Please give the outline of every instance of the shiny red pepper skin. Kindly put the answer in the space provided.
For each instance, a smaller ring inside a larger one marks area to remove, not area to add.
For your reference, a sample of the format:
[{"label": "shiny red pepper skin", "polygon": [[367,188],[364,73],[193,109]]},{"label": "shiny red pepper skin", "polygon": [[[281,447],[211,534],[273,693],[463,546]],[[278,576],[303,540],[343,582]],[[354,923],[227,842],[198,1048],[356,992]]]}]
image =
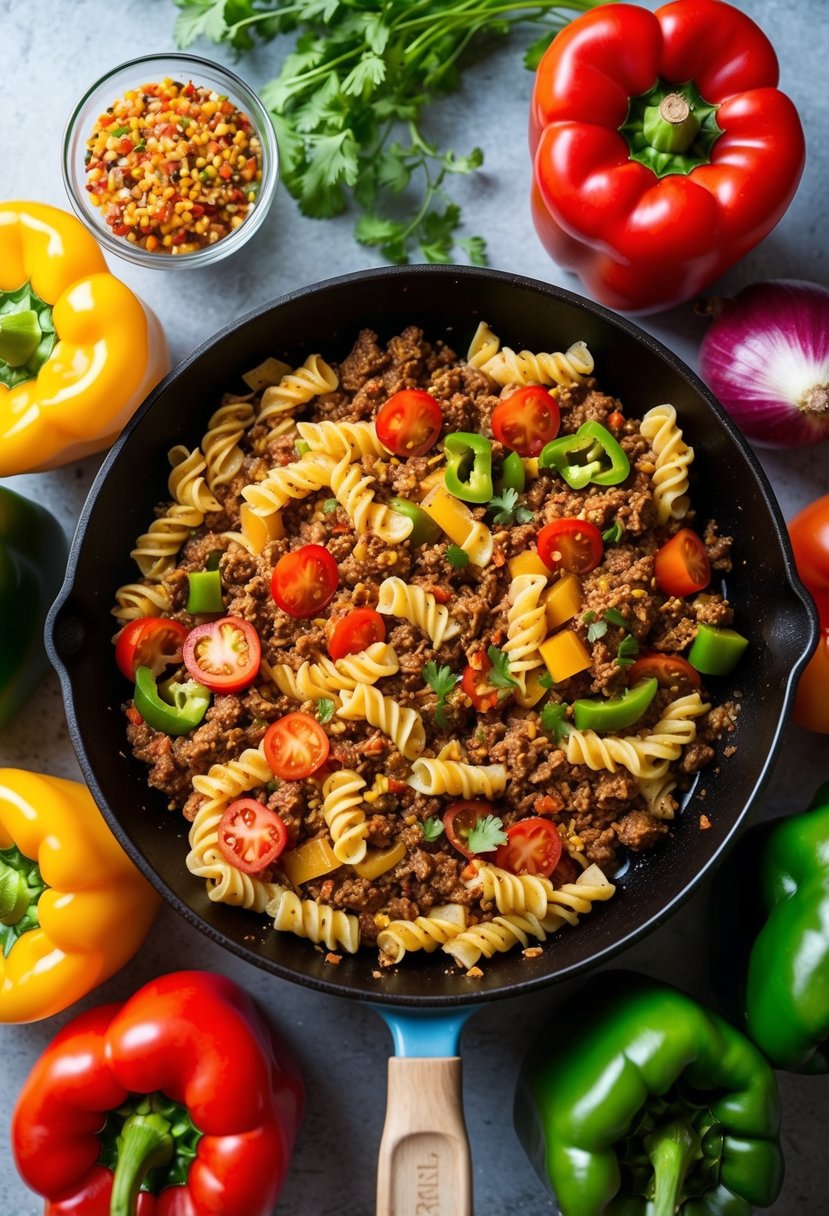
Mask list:
[{"label": "shiny red pepper skin", "polygon": [[[530,146],[534,156],[533,219],[548,253],[562,266],[577,273],[595,299],[617,310],[642,313],[670,307],[697,295],[767,235],[783,215],[795,193],[805,162],[804,134],[793,103],[776,88],[779,62],[767,37],[747,15],[721,0],[677,0],[652,12],[627,3],[602,5],[581,15],[558,34],[539,63],[530,110]],[[716,121],[723,132],[710,149],[710,163],[658,178],[653,170],[630,158],[628,144],[618,129],[627,118],[629,99],[649,91],[659,79],[678,85],[693,81],[705,100],[718,106]]]},{"label": "shiny red pepper skin", "polygon": [[98,1006],[71,1021],[44,1051],[22,1089],[12,1119],[12,1144],[17,1167],[25,1182],[47,1200],[43,1216],[108,1216],[113,1173],[98,1163],[103,1118],[132,1095],[160,1091],[186,1108],[202,1135],[184,1186],[169,1186],[157,1195],[142,1190],[136,1206],[136,1216],[270,1216],[284,1179],[304,1105],[304,1088],[298,1072],[251,998],[229,978],[205,972],[183,971],[162,976],[139,989],[126,1003]]}]

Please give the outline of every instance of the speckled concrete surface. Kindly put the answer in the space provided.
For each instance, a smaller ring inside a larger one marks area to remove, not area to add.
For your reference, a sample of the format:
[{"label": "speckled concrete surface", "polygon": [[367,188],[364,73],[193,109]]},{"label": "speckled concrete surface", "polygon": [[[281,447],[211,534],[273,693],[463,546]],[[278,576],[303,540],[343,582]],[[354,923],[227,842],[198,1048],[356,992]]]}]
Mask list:
[{"label": "speckled concrete surface", "polygon": [[[291,1042],[308,1080],[308,1113],[278,1211],[287,1216],[367,1216],[373,1209],[375,1159],[382,1126],[389,1034],[371,1010],[275,980],[223,952],[165,907],[142,951],[129,967],[73,1010],[44,1024],[0,1029],[3,1065],[0,1111],[0,1214],[32,1216],[43,1209],[17,1178],[9,1149],[8,1120],[14,1098],[38,1053],[72,1014],[97,1002],[122,998],[149,977],[183,965],[213,968],[233,976],[261,1000]],[[174,9],[171,0],[129,0],[117,6],[100,1],[0,0],[4,70],[0,79],[2,196],[31,198],[66,206],[59,170],[63,120],[99,71],[139,54],[171,49]],[[270,298],[313,281],[379,263],[374,255],[352,243],[349,218],[320,222],[303,219],[286,192],[280,190],[269,222],[243,253],[217,268],[171,277],[119,264],[118,273],[158,312],[177,361],[226,323]],[[520,65],[520,38],[475,63],[458,95],[446,101],[434,125],[460,151],[480,142],[487,153],[484,171],[458,186],[470,230],[487,235],[491,265],[580,289],[544,255],[529,220],[526,202],[530,172],[524,133],[531,78]],[[829,115],[825,85],[825,0],[746,0],[741,6],[763,25],[779,52],[783,86],[798,104],[806,129],[810,160],[798,195],[779,228],[719,285],[724,293],[764,277],[803,277],[829,284],[827,210]],[[517,1064],[528,1037],[544,1024],[563,990],[550,991],[528,998],[497,1002],[476,1012],[464,1033],[465,1106],[473,1154],[477,1216],[544,1216],[554,1209],[515,1140],[510,1114]],[[826,1140],[829,1129],[829,1080],[781,1078],[788,1177],[773,1216],[826,1213]],[[79,775],[66,730],[57,679],[49,675],[18,720],[0,735],[0,762],[73,778]],[[702,889],[661,929],[616,961],[707,992],[706,889]],[[828,741],[790,726],[773,775],[755,808],[755,819],[800,808],[829,772]],[[828,445],[803,451],[759,454],[787,518],[812,498],[829,490]],[[100,461],[93,459],[51,473],[8,480],[8,484],[48,505],[71,532]],[[641,324],[693,365],[704,324],[688,306],[644,320]],[[274,51],[265,48],[235,66],[255,87],[273,75]],[[200,46],[193,49],[231,62],[227,53]]]}]

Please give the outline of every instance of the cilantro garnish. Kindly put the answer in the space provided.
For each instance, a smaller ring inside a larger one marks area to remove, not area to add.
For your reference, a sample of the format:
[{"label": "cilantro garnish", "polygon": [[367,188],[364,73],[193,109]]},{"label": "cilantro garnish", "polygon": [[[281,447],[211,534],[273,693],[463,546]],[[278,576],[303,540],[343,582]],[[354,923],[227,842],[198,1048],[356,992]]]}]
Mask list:
[{"label": "cilantro garnish", "polygon": [[500,818],[491,814],[477,820],[475,824],[469,831],[466,842],[469,851],[476,854],[490,852],[507,841],[507,836]]},{"label": "cilantro garnish", "polygon": [[[488,683],[494,687],[505,691],[519,686],[518,680],[511,676],[509,669],[509,656],[494,645],[489,645],[487,652],[488,657],[492,665],[491,669],[487,674]],[[506,694],[502,691],[501,696]]]},{"label": "cilantro garnish", "polygon": [[593,621],[588,625],[587,635],[588,641],[592,643],[600,639],[607,633],[608,626],[605,620]]},{"label": "cilantro garnish", "polygon": [[617,518],[602,534],[602,541],[606,544],[618,543],[624,534],[625,528]]},{"label": "cilantro garnish", "polygon": [[628,621],[617,609],[611,608],[604,613],[603,619],[613,625],[628,630],[630,626]]},{"label": "cilantro garnish", "polygon": [[461,678],[450,670],[452,669],[447,665],[438,666],[434,659],[423,667],[423,678],[436,694],[437,702],[434,712],[435,723],[441,729],[447,727],[445,705],[449,694]]},{"label": "cilantro garnish", "polygon": [[320,723],[327,723],[332,719],[335,709],[335,705],[334,701],[328,698],[321,698],[317,703],[316,712],[316,716]]},{"label": "cilantro garnish", "polygon": [[431,843],[437,840],[444,833],[444,826],[441,820],[434,817],[431,817],[421,822],[420,826],[422,834],[424,840]]},{"label": "cilantro garnish", "polygon": [[512,487],[508,487],[500,494],[493,497],[488,504],[487,510],[495,513],[493,519],[494,524],[507,526],[516,523],[523,524],[531,522],[534,517],[533,512],[524,507],[518,506],[519,493]]},{"label": "cilantro garnish", "polygon": [[543,706],[540,712],[540,723],[543,730],[558,742],[571,731],[570,724],[565,720],[568,706],[565,702],[550,702]]},{"label": "cilantro garnish", "polygon": [[632,635],[628,634],[622,640],[619,645],[615,661],[618,666],[630,666],[637,658],[639,651],[639,646],[638,642]]},{"label": "cilantro garnish", "polygon": [[446,554],[447,561],[456,569],[462,569],[469,563],[469,556],[462,548],[455,544],[450,544],[447,549]]}]

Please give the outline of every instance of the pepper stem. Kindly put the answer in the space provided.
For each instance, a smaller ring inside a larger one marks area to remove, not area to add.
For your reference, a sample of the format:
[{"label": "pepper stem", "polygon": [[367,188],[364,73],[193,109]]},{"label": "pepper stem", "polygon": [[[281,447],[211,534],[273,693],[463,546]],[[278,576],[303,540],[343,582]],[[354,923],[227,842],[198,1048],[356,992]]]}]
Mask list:
[{"label": "pepper stem", "polygon": [[31,893],[27,882],[23,874],[0,859],[0,923],[7,925],[16,925],[23,917],[31,904]]},{"label": "pepper stem", "polygon": [[34,353],[43,336],[36,312],[30,308],[13,313],[0,314],[0,359],[10,367],[15,368],[25,365]]},{"label": "pepper stem", "polygon": [[686,1119],[677,1119],[653,1131],[643,1142],[654,1169],[654,1185],[653,1202],[650,1210],[651,1216],[674,1216],[682,1200],[683,1187],[690,1167],[702,1157],[701,1139]]},{"label": "pepper stem", "polygon": [[821,414],[829,410],[829,383],[812,386],[805,392],[798,403],[799,409],[806,414]]},{"label": "pepper stem", "polygon": [[700,127],[700,123],[686,98],[679,93],[668,93],[657,106],[650,106],[645,110],[643,122],[643,133],[648,143],[659,152],[675,154],[686,152],[693,144]]},{"label": "pepper stem", "polygon": [[171,1162],[175,1147],[169,1120],[156,1113],[144,1114],[136,1113],[126,1119],[119,1137],[118,1159],[114,1174],[110,1203],[109,1216],[134,1216],[138,1193],[147,1172],[151,1169]]}]

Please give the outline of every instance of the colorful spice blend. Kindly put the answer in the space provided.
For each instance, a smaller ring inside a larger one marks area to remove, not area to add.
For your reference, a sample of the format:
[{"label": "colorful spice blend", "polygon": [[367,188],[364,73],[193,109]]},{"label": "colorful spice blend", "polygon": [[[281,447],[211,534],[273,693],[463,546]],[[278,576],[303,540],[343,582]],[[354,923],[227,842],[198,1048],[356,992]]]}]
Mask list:
[{"label": "colorful spice blend", "polygon": [[87,189],[113,233],[150,252],[182,255],[215,243],[238,228],[252,211],[262,176],[262,145],[250,119],[227,97],[188,81],[185,85],[167,78],[160,83],[150,83],[125,93],[97,119],[86,146]]}]

